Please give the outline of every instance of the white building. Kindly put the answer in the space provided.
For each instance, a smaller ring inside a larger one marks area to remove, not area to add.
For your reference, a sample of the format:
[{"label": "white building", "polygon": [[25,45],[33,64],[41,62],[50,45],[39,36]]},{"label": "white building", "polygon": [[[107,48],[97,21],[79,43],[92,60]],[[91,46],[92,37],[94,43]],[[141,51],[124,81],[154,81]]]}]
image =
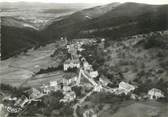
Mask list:
[{"label": "white building", "polygon": [[122,81],[122,82],[119,83],[119,87],[117,88],[112,88],[110,92],[116,94],[114,95],[119,95],[123,94],[128,95],[128,93],[129,93],[134,90],[135,90],[136,87],[127,83]]},{"label": "white building", "polygon": [[71,91],[71,87],[69,86],[65,86],[67,85],[63,86],[63,91],[66,92]]},{"label": "white building", "polygon": [[69,91],[71,92],[66,92],[64,95],[63,99],[60,100],[60,102],[64,102],[64,103],[73,101],[76,97],[76,95],[74,91]]},{"label": "white building", "polygon": [[148,95],[151,100],[154,99],[163,98],[164,96],[164,95],[160,89],[152,88],[154,89],[152,89],[148,91]]},{"label": "white building", "polygon": [[80,48],[77,50],[81,52],[85,50],[86,49]]},{"label": "white building", "polygon": [[57,91],[59,89],[58,84],[58,82],[56,81],[50,81],[50,85],[49,85],[52,90]]},{"label": "white building", "polygon": [[[9,106],[9,107],[6,108],[9,113],[18,113],[23,109],[19,108],[14,108]],[[4,117],[6,116],[1,116]]]},{"label": "white building", "polygon": [[122,89],[126,95],[132,91],[135,90],[136,87],[132,85],[122,81],[122,82],[119,83],[119,89]]},{"label": "white building", "polygon": [[92,70],[92,65],[90,65],[86,60],[84,63],[83,61],[83,66],[85,71],[90,70]]},{"label": "white building", "polygon": [[53,87],[57,87],[58,84],[57,81],[50,81],[50,86]]},{"label": "white building", "polygon": [[94,91],[97,92],[103,91],[101,90],[104,88],[100,85],[98,85],[94,87]]},{"label": "white building", "polygon": [[16,101],[17,99],[17,97],[13,97],[12,99],[11,96],[8,100],[12,101]]},{"label": "white building", "polygon": [[78,78],[76,75],[75,77],[68,79],[68,85],[71,84],[72,84],[77,82]]},{"label": "white building", "polygon": [[99,75],[98,72],[99,71],[92,71],[91,73],[90,71],[90,76],[93,78],[95,78]]},{"label": "white building", "polygon": [[49,89],[49,86],[43,84],[40,88],[41,88],[41,89],[44,94],[48,94],[52,91]]},{"label": "white building", "polygon": [[69,59],[65,61],[63,67],[64,67],[64,71],[66,71],[70,68],[80,68],[80,64],[79,60],[71,60]]}]

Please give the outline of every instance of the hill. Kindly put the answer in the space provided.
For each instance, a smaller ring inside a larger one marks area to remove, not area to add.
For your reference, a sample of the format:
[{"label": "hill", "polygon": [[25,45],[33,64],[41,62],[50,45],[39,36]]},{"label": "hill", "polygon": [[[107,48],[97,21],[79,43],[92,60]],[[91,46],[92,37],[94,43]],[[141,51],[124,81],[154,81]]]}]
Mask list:
[{"label": "hill", "polygon": [[13,27],[20,28],[26,28],[38,30],[39,29],[35,27],[32,23],[24,21],[25,20],[18,19],[14,17],[3,17],[1,18],[2,20],[2,25],[5,26]]},{"label": "hill", "polygon": [[40,45],[44,45],[48,43],[56,40],[65,35],[69,39],[85,37],[101,37],[113,40],[119,39],[120,37],[124,37],[152,32],[158,31],[162,31],[168,29],[168,5],[153,5],[134,3],[122,3],[124,4],[116,3],[112,3],[106,5],[85,9],[66,16],[55,19],[50,22],[42,29],[38,31],[34,25],[30,23],[24,21],[9,17],[5,18],[2,18],[2,58],[5,59],[16,54],[33,47],[39,47]]},{"label": "hill", "polygon": [[25,51],[30,48],[34,47],[40,44],[42,40],[42,38],[40,41],[40,38],[38,34],[38,32],[35,27],[34,27],[30,24],[23,22],[25,21],[18,20],[14,18],[8,17],[3,17],[2,20],[1,32],[2,40],[1,38],[2,43],[1,48],[1,60],[6,59],[12,56],[16,55],[21,52]]},{"label": "hill", "polygon": [[[164,30],[168,28],[168,22],[167,24],[168,18],[168,13],[166,12],[168,9],[168,5],[151,5],[135,3],[131,3],[117,4],[115,3],[111,9],[108,9],[109,5],[104,6],[102,11],[102,7],[97,7],[81,11],[73,14],[59,21],[54,22],[43,30],[42,33],[47,36],[50,35],[49,39],[50,38],[53,39],[63,35],[70,37],[68,38],[81,37],[94,37],[92,36],[100,37],[104,37],[108,38],[111,37],[116,38],[124,36],[130,36],[132,35],[146,33],[154,31]],[[97,12],[98,10],[96,9],[98,9],[103,12]],[[92,15],[93,13],[93,17],[91,17]],[[95,14],[98,13],[100,14]]]}]

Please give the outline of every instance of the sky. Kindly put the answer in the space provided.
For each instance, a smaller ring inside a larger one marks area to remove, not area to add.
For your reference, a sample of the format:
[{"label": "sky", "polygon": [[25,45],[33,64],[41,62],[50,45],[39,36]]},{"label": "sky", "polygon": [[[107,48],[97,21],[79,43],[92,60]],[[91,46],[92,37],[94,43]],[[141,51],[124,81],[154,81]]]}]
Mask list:
[{"label": "sky", "polygon": [[96,3],[103,4],[115,2],[122,2],[120,3],[127,2],[134,2],[141,3],[156,4],[168,4],[168,0],[0,0],[0,2],[17,2],[21,1],[28,2],[38,2],[53,3],[51,2],[58,3]]}]

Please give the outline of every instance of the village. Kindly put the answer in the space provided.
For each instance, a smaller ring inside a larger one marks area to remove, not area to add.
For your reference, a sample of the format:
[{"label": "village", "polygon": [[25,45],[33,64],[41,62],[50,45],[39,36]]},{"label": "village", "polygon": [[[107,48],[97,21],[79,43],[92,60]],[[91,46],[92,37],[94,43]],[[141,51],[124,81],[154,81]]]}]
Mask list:
[{"label": "village", "polygon": [[[68,59],[64,61],[63,67],[63,71],[65,72],[72,69],[75,69],[77,75],[73,77],[60,79],[51,81],[45,84],[43,84],[38,88],[36,88],[32,87],[32,88],[25,91],[24,90],[25,95],[23,95],[20,97],[4,97],[2,101],[6,101],[10,104],[4,105],[4,108],[10,113],[20,114],[27,106],[33,102],[39,102],[41,101],[43,96],[50,94],[52,92],[61,91],[64,95],[62,99],[59,100],[60,103],[65,103],[63,104],[74,102],[75,100],[75,103],[73,107],[74,111],[73,115],[75,116],[73,117],[78,117],[77,112],[76,113],[78,106],[79,106],[94,92],[98,93],[101,92],[107,92],[117,96],[122,96],[124,95],[129,96],[130,99],[135,100],[145,100],[143,99],[151,100],[155,100],[166,97],[165,96],[164,94],[161,90],[154,87],[147,92],[144,96],[140,96],[133,91],[138,88],[137,86],[124,81],[119,82],[119,84],[114,84],[119,86],[117,87],[111,87],[107,84],[109,84],[112,82],[109,80],[101,77],[100,73],[97,70],[93,69],[92,65],[90,64],[84,56],[82,56],[81,52],[85,50],[82,46],[85,45],[89,44],[93,45],[97,43],[95,39],[91,40],[82,42],[83,41],[74,41],[68,42],[66,38],[61,38],[61,41],[64,41],[65,43],[63,47],[67,50],[68,54],[70,55]],[[85,92],[84,91],[84,96],[79,98],[76,94],[71,88],[75,86],[84,88],[86,87],[90,90]],[[92,108],[88,109],[83,113],[83,117],[97,117],[96,113],[91,109]],[[105,39],[101,39],[100,45],[99,49],[102,49],[106,40]]]}]

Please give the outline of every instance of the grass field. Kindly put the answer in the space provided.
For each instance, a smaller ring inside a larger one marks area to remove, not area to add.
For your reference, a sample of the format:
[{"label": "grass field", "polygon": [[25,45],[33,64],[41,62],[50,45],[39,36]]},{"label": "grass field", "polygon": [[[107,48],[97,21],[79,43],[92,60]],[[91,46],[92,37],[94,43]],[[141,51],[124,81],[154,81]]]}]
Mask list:
[{"label": "grass field", "polygon": [[18,57],[13,57],[11,58],[0,62],[0,82],[1,83],[9,84],[14,86],[18,86],[26,80],[30,78],[34,72],[40,71],[38,70],[42,68],[44,69],[50,66],[57,66],[58,61],[52,60],[50,57],[51,53],[52,54],[56,47],[55,48],[55,44],[50,44],[48,45],[40,48],[36,50],[29,50],[26,54],[22,53],[23,54],[16,56]]},{"label": "grass field", "polygon": [[[168,104],[164,104],[157,102],[136,102],[134,103],[129,105],[125,107],[121,107],[115,114],[106,116],[107,117],[167,117],[168,115]],[[122,102],[125,103],[127,102]]]},{"label": "grass field", "polygon": [[62,79],[64,74],[60,71],[56,72],[50,73],[49,74],[45,74],[37,75],[39,76],[32,78],[34,79],[31,79],[24,84],[24,86],[37,87],[41,86],[43,84],[47,84],[51,81]]}]

